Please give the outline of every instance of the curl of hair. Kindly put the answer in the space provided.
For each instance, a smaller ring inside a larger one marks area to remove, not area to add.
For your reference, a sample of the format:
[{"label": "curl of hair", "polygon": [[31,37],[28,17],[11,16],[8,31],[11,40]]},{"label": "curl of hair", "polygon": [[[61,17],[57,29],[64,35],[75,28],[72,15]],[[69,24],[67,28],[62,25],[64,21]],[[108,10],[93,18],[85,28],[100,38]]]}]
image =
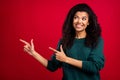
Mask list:
[{"label": "curl of hair", "polygon": [[64,49],[69,48],[73,45],[73,41],[74,41],[76,35],[75,30],[73,26],[73,18],[76,12],[81,11],[87,12],[89,16],[89,24],[86,29],[87,37],[86,35],[85,41],[85,45],[88,47],[96,47],[98,42],[98,39],[101,35],[101,29],[99,23],[98,25],[97,17],[93,11],[87,4],[83,3],[79,4],[78,4],[70,9],[70,11],[69,11],[65,21],[64,22],[62,30],[62,37],[61,41]]}]

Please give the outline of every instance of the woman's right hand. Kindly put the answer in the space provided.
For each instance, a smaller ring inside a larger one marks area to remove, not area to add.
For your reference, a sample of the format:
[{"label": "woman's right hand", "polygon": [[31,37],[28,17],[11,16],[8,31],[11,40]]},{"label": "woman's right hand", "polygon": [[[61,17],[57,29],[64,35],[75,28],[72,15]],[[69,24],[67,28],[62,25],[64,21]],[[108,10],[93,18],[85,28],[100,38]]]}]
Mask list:
[{"label": "woman's right hand", "polygon": [[24,40],[20,39],[21,42],[25,44],[24,47],[24,51],[31,55],[33,55],[35,53],[34,46],[33,39],[31,39],[31,43],[29,43]]}]

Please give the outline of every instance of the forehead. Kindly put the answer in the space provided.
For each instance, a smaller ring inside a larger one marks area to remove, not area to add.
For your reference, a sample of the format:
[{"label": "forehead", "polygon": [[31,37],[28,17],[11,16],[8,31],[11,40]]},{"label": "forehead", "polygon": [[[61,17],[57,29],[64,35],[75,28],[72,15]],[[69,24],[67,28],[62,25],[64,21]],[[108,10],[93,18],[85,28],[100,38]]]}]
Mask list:
[{"label": "forehead", "polygon": [[88,17],[88,13],[84,11],[77,11],[75,14],[75,16],[80,16],[80,17],[84,16]]}]

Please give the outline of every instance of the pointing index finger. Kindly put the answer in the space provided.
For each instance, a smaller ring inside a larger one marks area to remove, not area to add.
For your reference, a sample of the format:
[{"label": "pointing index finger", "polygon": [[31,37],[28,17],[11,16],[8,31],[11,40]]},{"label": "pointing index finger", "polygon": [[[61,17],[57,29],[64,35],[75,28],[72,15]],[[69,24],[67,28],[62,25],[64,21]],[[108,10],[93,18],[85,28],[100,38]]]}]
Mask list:
[{"label": "pointing index finger", "polygon": [[29,43],[24,40],[20,39],[20,41],[27,45],[29,45]]},{"label": "pointing index finger", "polygon": [[51,47],[49,47],[49,49],[57,53],[59,52],[59,51]]}]

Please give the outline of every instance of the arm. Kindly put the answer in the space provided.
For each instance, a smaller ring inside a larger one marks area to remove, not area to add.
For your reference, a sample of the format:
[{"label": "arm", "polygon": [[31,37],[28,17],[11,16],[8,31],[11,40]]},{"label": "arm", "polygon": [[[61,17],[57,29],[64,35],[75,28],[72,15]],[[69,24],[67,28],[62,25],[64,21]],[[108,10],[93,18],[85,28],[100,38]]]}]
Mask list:
[{"label": "arm", "polygon": [[37,52],[36,52],[34,48],[33,39],[31,40],[31,44],[30,44],[27,42],[21,39],[19,40],[25,44],[24,49],[24,51],[31,55],[32,56],[44,66],[47,67],[48,63],[48,60],[46,59]]},{"label": "arm", "polygon": [[48,60],[46,59],[42,56],[36,52],[34,52],[32,56],[44,66],[47,67],[48,63]]},{"label": "arm", "polygon": [[55,52],[56,58],[58,60],[62,62],[64,62],[77,67],[80,68],[82,68],[82,61],[80,60],[74,59],[67,56],[65,54],[63,50],[62,45],[60,47],[60,51],[57,50],[53,48],[49,47],[49,49]]}]

